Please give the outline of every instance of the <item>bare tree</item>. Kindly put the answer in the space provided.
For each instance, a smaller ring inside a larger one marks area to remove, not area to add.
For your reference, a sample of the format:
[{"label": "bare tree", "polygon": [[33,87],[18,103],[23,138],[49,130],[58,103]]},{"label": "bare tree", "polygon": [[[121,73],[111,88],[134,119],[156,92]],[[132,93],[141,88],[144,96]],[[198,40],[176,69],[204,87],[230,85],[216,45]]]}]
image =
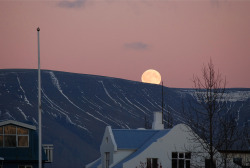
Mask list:
[{"label": "bare tree", "polygon": [[[195,140],[199,142],[204,151],[206,151],[209,155],[209,160],[205,160],[208,167],[213,168],[215,167],[214,158],[218,149],[220,149],[222,146],[227,148],[232,146],[236,126],[235,121],[233,117],[225,117],[225,100],[226,82],[226,78],[222,76],[220,72],[215,70],[214,64],[212,63],[212,59],[208,64],[203,66],[201,73],[201,77],[197,76],[193,76],[194,89],[193,96],[196,100],[189,103],[189,111],[186,115],[186,122],[189,127],[200,137],[194,136]],[[228,166],[225,161],[223,167]]]},{"label": "bare tree", "polygon": [[164,116],[163,115],[165,123],[164,124],[164,128],[166,129],[173,128],[173,119],[171,111],[170,111],[167,107],[166,112]]},{"label": "bare tree", "polygon": [[246,123],[245,121],[243,132],[243,137],[245,142],[245,146],[249,146],[248,147],[250,151],[250,122],[249,119]]},{"label": "bare tree", "polygon": [[228,157],[228,155],[227,151],[232,149],[234,143],[238,141],[241,133],[239,130],[236,119],[235,120],[236,116],[235,111],[231,109],[228,110],[228,111],[223,114],[225,115],[220,116],[219,119],[219,135],[217,139],[217,144],[218,150],[225,151],[225,153],[222,153],[223,160],[224,166],[225,168],[229,167],[228,164],[232,158]]}]

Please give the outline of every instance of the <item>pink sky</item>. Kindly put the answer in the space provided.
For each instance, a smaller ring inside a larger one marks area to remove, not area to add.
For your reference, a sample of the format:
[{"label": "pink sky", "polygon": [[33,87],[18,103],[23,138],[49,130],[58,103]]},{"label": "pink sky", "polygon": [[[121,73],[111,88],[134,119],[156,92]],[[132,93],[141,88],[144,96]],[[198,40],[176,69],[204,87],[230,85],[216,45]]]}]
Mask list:
[{"label": "pink sky", "polygon": [[155,69],[159,71],[166,86],[187,88],[193,86],[192,81],[193,74],[199,74],[203,64],[208,62],[211,57],[215,65],[227,79],[227,87],[250,87],[250,1],[235,1],[177,0],[97,0],[43,1],[35,0],[31,1],[23,0],[14,1],[6,0],[0,0],[0,69],[11,68],[37,68],[37,35],[36,28],[40,26],[41,60],[41,68],[46,69],[107,76],[139,81],[143,72],[148,69]]}]

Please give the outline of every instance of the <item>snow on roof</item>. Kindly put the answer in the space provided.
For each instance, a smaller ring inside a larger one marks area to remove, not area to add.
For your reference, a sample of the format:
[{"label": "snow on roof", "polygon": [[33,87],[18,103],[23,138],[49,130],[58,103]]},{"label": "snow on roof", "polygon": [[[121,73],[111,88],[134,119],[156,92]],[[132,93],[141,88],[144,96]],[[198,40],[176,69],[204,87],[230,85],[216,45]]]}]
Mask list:
[{"label": "snow on roof", "polygon": [[[120,144],[123,147],[138,147],[136,151],[124,159],[120,162],[113,166],[113,168],[121,168],[123,164],[124,163],[130,160],[138,155],[151,145],[151,144],[155,142],[160,138],[166,135],[170,130],[171,129],[166,129],[168,130],[113,130],[114,136],[118,147],[118,149]],[[131,144],[134,143],[135,145]],[[143,139],[144,137],[144,141]]]},{"label": "snow on roof", "polygon": [[146,142],[154,135],[158,132],[160,131],[156,130],[132,130],[118,129],[114,129],[112,130],[114,137],[118,149],[137,149],[139,148]]},{"label": "snow on roof", "polygon": [[34,130],[36,130],[36,127],[32,125],[27,124],[12,120],[6,120],[8,121],[4,121],[0,122],[0,126],[9,125],[7,124],[12,124],[17,126],[21,126],[22,127]]}]

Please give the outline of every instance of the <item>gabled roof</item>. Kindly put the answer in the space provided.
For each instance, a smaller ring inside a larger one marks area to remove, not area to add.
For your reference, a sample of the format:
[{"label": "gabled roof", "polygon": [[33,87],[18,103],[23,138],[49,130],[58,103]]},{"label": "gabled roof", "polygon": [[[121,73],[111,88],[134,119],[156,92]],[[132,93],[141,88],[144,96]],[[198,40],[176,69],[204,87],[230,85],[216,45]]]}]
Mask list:
[{"label": "gabled roof", "polygon": [[[168,130],[127,130],[127,132],[122,132],[122,130],[115,136],[116,132],[115,134],[116,130],[113,131],[116,143],[119,150],[119,145],[121,145],[121,147],[138,147],[136,151],[121,161],[112,167],[115,168],[121,168],[123,164],[124,163],[140,154],[142,152],[146,149],[153,143],[155,142],[160,138],[166,135],[170,130],[171,129],[166,129]],[[135,148],[130,148],[132,149],[134,149]],[[128,149],[130,149],[129,148],[125,148]],[[134,146],[133,144],[134,142]]]},{"label": "gabled roof", "polygon": [[101,166],[101,158],[98,158],[98,159],[87,165],[86,166],[86,167],[89,166],[89,168],[97,168],[100,164]]},{"label": "gabled roof", "polygon": [[160,131],[158,130],[136,130],[114,129],[112,130],[114,137],[118,149],[137,149],[141,147],[144,144],[158,132]]},{"label": "gabled roof", "polygon": [[0,126],[9,125],[10,124],[22,127],[34,130],[36,130],[36,127],[32,125],[27,124],[12,120],[8,120],[0,122]]}]

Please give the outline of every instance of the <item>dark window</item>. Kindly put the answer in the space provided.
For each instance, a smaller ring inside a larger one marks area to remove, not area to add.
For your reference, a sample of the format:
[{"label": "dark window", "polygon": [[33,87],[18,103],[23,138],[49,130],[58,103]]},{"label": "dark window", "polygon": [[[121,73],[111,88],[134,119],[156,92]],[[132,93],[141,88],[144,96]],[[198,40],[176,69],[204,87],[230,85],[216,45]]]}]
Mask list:
[{"label": "dark window", "polygon": [[105,168],[108,168],[110,164],[110,153],[109,152],[105,152],[106,166]]},{"label": "dark window", "polygon": [[19,165],[18,168],[33,168],[33,166],[31,165]]},{"label": "dark window", "polygon": [[12,125],[6,125],[8,126],[4,126],[4,134],[16,134],[16,127]]},{"label": "dark window", "polygon": [[187,159],[191,159],[191,153],[185,153],[185,158]]},{"label": "dark window", "polygon": [[151,158],[148,158],[147,161],[147,168],[151,168],[152,163],[151,162]]},{"label": "dark window", "polygon": [[4,146],[7,147],[16,147],[16,135],[5,135],[4,138]]},{"label": "dark window", "polygon": [[172,154],[172,158],[178,158],[178,153],[177,152],[173,152]]},{"label": "dark window", "polygon": [[30,165],[26,165],[25,168],[34,168]]},{"label": "dark window", "polygon": [[17,128],[17,134],[22,135],[27,135],[29,131],[27,131],[29,130],[24,128],[18,127]]},{"label": "dark window", "polygon": [[0,147],[3,147],[3,127],[0,127]]},{"label": "dark window", "polygon": [[190,160],[186,160],[186,168],[190,168]]},{"label": "dark window", "polygon": [[179,158],[184,158],[184,153],[179,153]]},{"label": "dark window", "polygon": [[238,165],[242,166],[242,158],[233,158],[233,162]]},{"label": "dark window", "polygon": [[152,168],[158,168],[158,162],[156,158],[153,158],[152,161]]},{"label": "dark window", "polygon": [[177,159],[172,159],[172,168],[177,168]]},{"label": "dark window", "polygon": [[7,126],[0,127],[0,147],[29,147],[29,130],[25,128],[19,127],[17,127],[13,125],[5,125]]},{"label": "dark window", "polygon": [[106,143],[108,143],[108,137],[106,137]]},{"label": "dark window", "polygon": [[184,159],[179,159],[179,168],[184,168]]},{"label": "dark window", "polygon": [[18,136],[18,147],[27,147],[28,145],[28,136]]},{"label": "dark window", "polygon": [[147,158],[147,168],[158,168],[158,159],[156,158]]},{"label": "dark window", "polygon": [[190,168],[191,153],[184,153],[172,152],[172,168]]},{"label": "dark window", "polygon": [[[205,159],[205,168],[210,168],[210,159]],[[214,159],[213,163],[212,168],[216,168],[216,163]]]},{"label": "dark window", "polygon": [[0,147],[3,147],[3,135],[0,135]]}]

